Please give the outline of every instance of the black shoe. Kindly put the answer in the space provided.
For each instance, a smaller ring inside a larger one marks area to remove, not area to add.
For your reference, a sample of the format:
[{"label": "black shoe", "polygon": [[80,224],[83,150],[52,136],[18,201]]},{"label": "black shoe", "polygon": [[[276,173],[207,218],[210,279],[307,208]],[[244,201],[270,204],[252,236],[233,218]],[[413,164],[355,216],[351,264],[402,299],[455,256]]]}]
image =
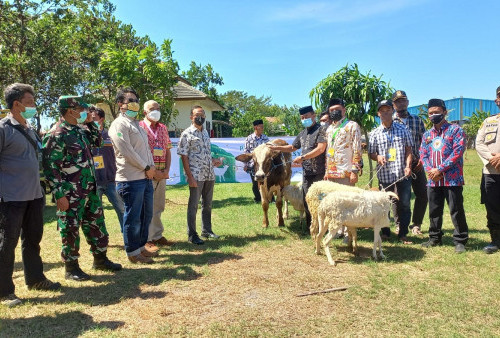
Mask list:
[{"label": "black shoe", "polygon": [[197,245],[203,245],[204,243],[203,239],[202,241],[198,236],[194,236],[188,241],[190,242]]},{"label": "black shoe", "polygon": [[458,243],[457,245],[456,243],[455,249],[455,253],[460,254],[466,252],[466,249],[464,244],[460,243]]},{"label": "black shoe", "polygon": [[207,238],[217,239],[221,237],[212,232],[203,232],[202,231],[201,236],[206,238],[209,239]]},{"label": "black shoe", "polygon": [[483,251],[487,254],[492,254],[498,251],[499,250],[499,246],[492,242],[492,243],[483,248]]},{"label": "black shoe", "polygon": [[61,284],[57,282],[53,282],[48,279],[44,279],[43,281],[36,283],[28,285],[28,289],[31,290],[51,291],[55,291],[60,289],[61,288]]},{"label": "black shoe", "polygon": [[78,263],[78,260],[73,260],[75,261],[65,262],[65,267],[66,271],[65,274],[65,278],[69,280],[79,281],[83,281],[90,280],[90,276],[81,270]]},{"label": "black shoe", "polygon": [[441,246],[442,245],[442,241],[440,240],[435,240],[429,239],[428,241],[421,244],[422,247],[428,248],[437,246]]},{"label": "black shoe", "polygon": [[116,272],[114,271],[119,271],[123,268],[121,264],[114,263],[107,258],[106,252],[102,252],[94,255],[94,258],[93,269],[100,270],[109,271]]}]

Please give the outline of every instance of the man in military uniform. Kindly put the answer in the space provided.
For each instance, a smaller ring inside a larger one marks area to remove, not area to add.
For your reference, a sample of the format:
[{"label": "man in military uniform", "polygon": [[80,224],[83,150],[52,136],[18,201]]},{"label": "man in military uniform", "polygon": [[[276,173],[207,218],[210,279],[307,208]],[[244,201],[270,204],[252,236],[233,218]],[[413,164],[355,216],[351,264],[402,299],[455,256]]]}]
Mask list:
[{"label": "man in military uniform", "polygon": [[325,173],[325,151],[327,142],[325,132],[325,128],[316,122],[316,116],[312,106],[306,106],[299,109],[299,113],[301,118],[301,122],[304,128],[299,134],[291,145],[281,146],[270,146],[270,149],[286,152],[292,152],[302,148],[302,155],[295,158],[293,163],[302,164],[303,172],[303,181],[302,185],[303,195],[303,201],[306,213],[306,222],[308,229],[311,224],[311,216],[305,198],[309,188],[314,182],[323,180]]},{"label": "man in military uniform", "polygon": [[[484,121],[479,130],[476,139],[476,150],[484,165],[481,184],[481,203],[485,204],[487,215],[487,226],[489,229],[492,242],[483,249],[486,253],[491,254],[497,252],[500,246],[500,205],[498,202],[500,199],[500,130],[499,126],[500,122],[500,113],[490,117]],[[496,98],[495,102],[500,109],[500,86],[496,90]]]},{"label": "man in military uniform", "polygon": [[96,184],[94,163],[92,157],[91,148],[100,146],[101,137],[98,128],[93,122],[92,116],[88,115],[86,110],[88,106],[80,96],[60,96],[58,103],[60,112],[63,120],[51,130],[43,139],[44,174],[55,197],[57,205],[58,226],[62,239],[62,258],[65,263],[66,273],[66,279],[81,281],[90,279],[90,276],[81,270],[78,263],[79,253],[79,228],[80,224],[94,258],[93,268],[101,270],[116,271],[121,270],[121,265],[111,262],[106,255],[108,240],[108,234],[105,227],[102,206],[96,191]]}]

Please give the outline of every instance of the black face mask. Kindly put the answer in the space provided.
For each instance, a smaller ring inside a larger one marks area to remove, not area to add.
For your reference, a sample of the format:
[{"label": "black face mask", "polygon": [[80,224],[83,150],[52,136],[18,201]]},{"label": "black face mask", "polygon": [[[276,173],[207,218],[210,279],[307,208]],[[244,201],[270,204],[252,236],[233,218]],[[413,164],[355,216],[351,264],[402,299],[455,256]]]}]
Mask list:
[{"label": "black face mask", "polygon": [[435,114],[431,116],[430,119],[433,124],[439,124],[444,118],[444,114]]},{"label": "black face mask", "polygon": [[335,122],[339,121],[342,117],[342,111],[340,110],[333,110],[329,115],[331,120]]},{"label": "black face mask", "polygon": [[194,121],[196,125],[201,126],[202,126],[205,121],[205,117],[199,116],[198,116],[194,118]]}]

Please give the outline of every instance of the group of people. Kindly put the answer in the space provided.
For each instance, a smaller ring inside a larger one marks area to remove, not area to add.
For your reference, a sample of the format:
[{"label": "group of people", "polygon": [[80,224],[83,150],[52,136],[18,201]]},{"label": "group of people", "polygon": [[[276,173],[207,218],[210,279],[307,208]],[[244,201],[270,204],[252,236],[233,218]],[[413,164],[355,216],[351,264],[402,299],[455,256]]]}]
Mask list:
[{"label": "group of people", "polygon": [[[55,200],[58,227],[62,241],[61,257],[65,265],[65,279],[80,281],[91,279],[79,266],[80,226],[94,258],[93,267],[98,270],[119,271],[123,267],[107,258],[108,236],[102,206],[102,194],[106,195],[116,212],[123,235],[124,248],[130,263],[152,264],[160,247],[172,245],[163,235],[164,228],[160,218],[165,206],[165,192],[171,161],[171,143],[166,126],[159,122],[161,115],[159,104],[153,100],[145,102],[141,120],[138,94],[132,88],[120,89],[115,97],[119,115],[106,130],[104,110],[88,105],[80,96],[61,96],[58,101],[60,119],[41,139],[27,122],[37,114],[34,89],[30,85],[15,83],[4,89],[5,101],[10,112],[0,123],[0,302],[11,307],[22,302],[14,293],[13,273],[15,248],[20,236],[25,280],[29,290],[58,290],[62,285],[45,278],[39,245],[43,234],[43,212],[46,198],[40,184],[39,159],[43,159],[43,172]],[[434,126],[427,132],[421,119],[407,113],[408,99],[404,91],[397,90],[391,100],[381,101],[376,108],[382,124],[371,133],[368,149],[369,157],[377,163],[376,172],[381,188],[396,192],[399,198],[393,211],[399,240],[410,244],[407,235],[410,229],[415,234],[420,234],[424,215],[429,203],[429,240],[421,245],[425,247],[441,245],[444,199],[448,204],[455,229],[453,237],[457,253],[465,252],[468,233],[462,197],[464,133],[460,126],[446,122],[447,109],[443,100],[433,98],[428,102],[428,115]],[[290,146],[270,146],[275,150],[291,152],[301,149],[303,153],[293,160],[303,168],[303,196],[314,182],[328,180],[347,185],[355,185],[363,169],[361,131],[359,124],[346,118],[346,103],[340,98],[331,99],[318,124],[312,106],[299,109],[303,129]],[[201,236],[207,239],[220,238],[212,231],[211,214],[215,179],[214,168],[222,164],[220,160],[212,158],[209,136],[205,127],[206,114],[201,106],[193,106],[190,113],[191,125],[181,134],[177,151],[181,159],[189,187],[189,199],[187,211],[187,235],[190,242],[197,245],[205,244],[196,230],[196,213],[201,198],[202,229]],[[497,202],[500,195],[500,115],[495,115],[484,121],[476,140],[478,154],[484,162],[481,190],[482,202],[486,204],[487,222],[492,241],[484,250],[488,253],[497,252],[500,245],[500,208]],[[253,122],[255,132],[247,138],[244,151],[249,152],[269,140],[263,133],[263,120]],[[412,187],[416,196],[411,227],[410,195]],[[261,199],[256,182],[252,177],[255,200]],[[304,199],[308,227],[312,221]],[[500,86],[495,103],[500,107]],[[391,230],[382,229],[387,240]],[[252,162],[245,169],[252,174]]]},{"label": "group of people", "polygon": [[[377,113],[381,123],[370,135],[368,151],[369,158],[377,163],[375,171],[381,189],[395,192],[399,198],[392,206],[398,240],[404,244],[413,244],[408,237],[410,231],[415,235],[422,235],[423,218],[429,204],[429,239],[421,245],[427,248],[442,244],[442,229],[444,202],[448,203],[452,222],[454,226],[453,240],[456,253],[463,253],[468,239],[468,230],[463,201],[463,154],[465,150],[465,135],[463,129],[457,124],[450,123],[445,119],[448,112],[444,100],[431,98],[428,103],[428,115],[433,127],[427,131],[421,118],[408,113],[409,100],[405,91],[398,90],[392,94],[392,100],[381,100],[377,106]],[[301,149],[303,153],[294,159],[293,163],[302,164],[303,174],[302,186],[307,225],[312,224],[305,197],[311,184],[318,181],[327,180],[346,185],[355,185],[363,169],[361,131],[360,126],[346,117],[346,103],[341,98],[331,98],[327,107],[320,115],[319,124],[312,106],[300,108],[301,121],[304,128],[291,145],[269,147],[274,150],[291,152]],[[498,251],[500,244],[500,209],[498,202],[500,191],[500,113],[485,120],[476,138],[476,149],[484,164],[481,186],[481,201],[485,204],[487,213],[487,225],[490,231],[491,243],[483,249],[487,254]],[[268,141],[267,136],[262,133],[262,120],[255,120],[254,125],[255,132],[246,138],[245,151],[250,153],[258,145]],[[385,240],[390,238],[391,230],[383,227],[381,237]],[[412,188],[415,196],[413,216],[411,210],[411,194]],[[496,93],[496,104],[500,109],[500,86]],[[260,199],[253,178],[255,201]],[[246,169],[252,175],[251,162]],[[340,232],[340,236],[348,235]]]},{"label": "group of people", "polygon": [[[57,100],[60,118],[42,138],[34,131],[29,122],[37,113],[33,86],[16,82],[4,89],[4,98],[10,112],[0,123],[0,302],[9,307],[22,302],[14,293],[15,289],[12,279],[14,267],[14,251],[20,236],[22,241],[22,257],[28,290],[58,290],[62,285],[45,278],[39,246],[43,235],[43,215],[45,196],[40,181],[39,162],[42,161],[43,173],[56,204],[57,225],[62,239],[61,257],[65,266],[65,279],[83,281],[92,278],[80,268],[79,259],[80,240],[79,229],[81,228],[93,256],[93,269],[117,272],[123,267],[107,257],[108,237],[102,205],[102,195],[106,195],[116,212],[123,238],[125,251],[131,263],[151,264],[158,255],[159,247],[174,245],[163,236],[164,228],[160,217],[165,207],[165,191],[171,163],[171,143],[166,126],[159,122],[161,115],[159,104],[152,100],[145,102],[141,120],[138,94],[131,88],[119,89],[116,98],[118,116],[111,124],[108,131],[105,127],[105,114],[103,110],[89,105],[79,96],[62,96]],[[183,132],[179,143],[178,152],[182,159],[190,188],[190,196],[187,216],[189,242],[203,244],[196,231],[196,215],[200,198],[202,199],[202,237],[215,239],[219,237],[211,229],[211,204],[215,179],[213,167],[220,165],[220,161],[211,159],[209,135],[204,128],[205,113],[202,107],[194,106],[191,112],[192,126]]]}]

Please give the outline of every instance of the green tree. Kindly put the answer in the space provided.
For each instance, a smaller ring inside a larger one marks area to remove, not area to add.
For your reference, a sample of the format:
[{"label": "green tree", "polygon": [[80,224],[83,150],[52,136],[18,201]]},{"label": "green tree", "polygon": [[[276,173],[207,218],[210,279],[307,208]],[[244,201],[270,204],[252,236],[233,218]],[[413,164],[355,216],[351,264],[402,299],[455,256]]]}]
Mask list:
[{"label": "green tree", "polygon": [[220,86],[224,84],[222,76],[219,73],[215,72],[211,64],[208,64],[204,66],[200,64],[196,64],[196,61],[191,61],[189,70],[182,72],[182,76],[188,80],[191,84],[193,86],[206,94],[214,100],[219,101],[219,96],[217,92],[216,86]]},{"label": "green tree", "polygon": [[477,109],[471,116],[466,118],[463,128],[466,134],[467,142],[468,147],[475,146],[475,138],[481,126],[485,119],[492,115],[488,112]]},{"label": "green tree", "polygon": [[[335,73],[329,75],[318,83],[318,85],[311,90],[310,97],[317,111],[324,110],[331,98],[341,98],[345,100],[347,117],[359,124],[366,139],[367,144],[369,141],[368,134],[376,125],[377,107],[377,103],[382,100],[390,98],[393,91],[389,83],[382,80],[382,76],[378,76],[373,75],[369,72],[365,74],[361,73],[357,64],[345,66]],[[373,164],[369,159],[370,177],[370,186],[373,176]]]}]

